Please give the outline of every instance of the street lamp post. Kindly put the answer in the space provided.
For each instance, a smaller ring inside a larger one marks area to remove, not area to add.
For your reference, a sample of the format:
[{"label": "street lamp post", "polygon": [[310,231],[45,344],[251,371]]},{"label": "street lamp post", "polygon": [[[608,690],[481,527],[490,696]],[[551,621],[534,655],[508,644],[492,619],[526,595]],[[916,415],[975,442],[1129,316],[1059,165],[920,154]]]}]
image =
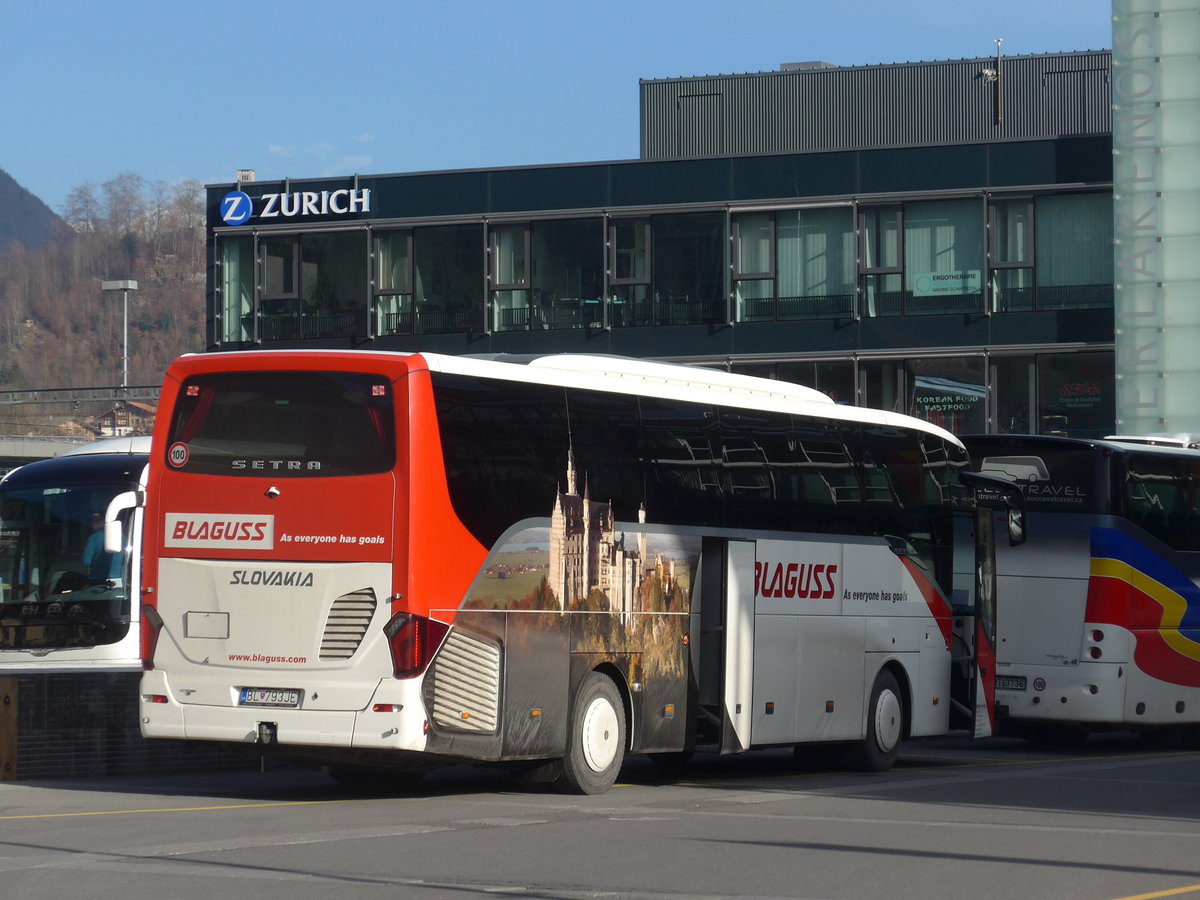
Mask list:
[{"label": "street lamp post", "polygon": [[101,290],[107,292],[121,290],[123,297],[123,346],[122,377],[121,386],[123,391],[128,387],[128,291],[135,291],[139,288],[136,280],[107,280],[101,282]]}]

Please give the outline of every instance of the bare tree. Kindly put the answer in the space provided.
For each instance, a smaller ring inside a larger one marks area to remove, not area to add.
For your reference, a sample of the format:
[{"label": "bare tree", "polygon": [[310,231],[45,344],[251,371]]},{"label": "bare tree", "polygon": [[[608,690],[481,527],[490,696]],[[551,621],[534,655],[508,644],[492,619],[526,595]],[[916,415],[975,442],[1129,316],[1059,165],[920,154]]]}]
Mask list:
[{"label": "bare tree", "polygon": [[71,190],[67,197],[62,210],[63,217],[77,232],[91,234],[97,230],[101,217],[101,205],[96,193],[96,187],[92,182],[86,181]]},{"label": "bare tree", "polygon": [[147,183],[143,177],[134,173],[124,173],[103,183],[102,188],[105,197],[107,225],[115,235],[123,235],[133,230],[145,213],[146,205],[145,196]]}]

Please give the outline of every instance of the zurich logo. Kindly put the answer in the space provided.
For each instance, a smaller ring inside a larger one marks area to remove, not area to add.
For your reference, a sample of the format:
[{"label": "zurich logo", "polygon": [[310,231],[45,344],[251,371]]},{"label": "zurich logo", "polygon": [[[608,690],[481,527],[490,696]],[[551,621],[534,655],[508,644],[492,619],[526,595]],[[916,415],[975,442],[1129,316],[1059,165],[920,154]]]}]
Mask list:
[{"label": "zurich logo", "polygon": [[245,224],[251,217],[253,210],[253,204],[251,198],[245,193],[241,191],[231,191],[222,198],[220,204],[220,210],[221,218],[229,225],[235,226]]}]

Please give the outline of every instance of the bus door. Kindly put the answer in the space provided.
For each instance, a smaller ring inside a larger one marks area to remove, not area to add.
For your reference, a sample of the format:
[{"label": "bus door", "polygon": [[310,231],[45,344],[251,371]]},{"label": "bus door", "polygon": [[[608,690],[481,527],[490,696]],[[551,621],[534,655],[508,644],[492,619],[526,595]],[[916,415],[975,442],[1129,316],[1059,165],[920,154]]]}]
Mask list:
[{"label": "bus door", "polygon": [[701,559],[698,687],[700,743],[717,743],[722,754],[740,753],[750,748],[751,742],[755,592],[755,545],[752,541],[704,539]]},{"label": "bus door", "polygon": [[955,730],[965,730],[977,738],[992,735],[994,719],[995,651],[995,588],[993,520],[991,510],[957,510],[954,518],[955,538],[952,576],[951,689],[950,727]]}]

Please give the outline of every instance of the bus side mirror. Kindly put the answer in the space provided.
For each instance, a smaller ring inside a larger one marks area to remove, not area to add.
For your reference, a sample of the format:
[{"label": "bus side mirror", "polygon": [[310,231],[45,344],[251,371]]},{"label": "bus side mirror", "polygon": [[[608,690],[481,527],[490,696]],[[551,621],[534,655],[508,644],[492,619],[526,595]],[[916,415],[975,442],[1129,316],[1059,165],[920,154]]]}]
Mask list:
[{"label": "bus side mirror", "polygon": [[1010,545],[1015,546],[1025,542],[1026,538],[1025,525],[1025,512],[1023,504],[1016,507],[1010,506],[1007,512],[1007,520]]},{"label": "bus side mirror", "polygon": [[106,553],[115,554],[124,552],[124,542],[122,525],[118,515],[124,511],[144,505],[145,497],[143,491],[129,491],[116,495],[110,502],[105,513],[104,536],[104,549]]},{"label": "bus side mirror", "polygon": [[1007,479],[998,476],[970,471],[960,472],[963,483],[975,489],[977,501],[980,507],[986,509],[1001,509],[1005,511],[1010,546],[1015,546],[1023,543],[1027,540],[1025,497],[1020,487]]}]

